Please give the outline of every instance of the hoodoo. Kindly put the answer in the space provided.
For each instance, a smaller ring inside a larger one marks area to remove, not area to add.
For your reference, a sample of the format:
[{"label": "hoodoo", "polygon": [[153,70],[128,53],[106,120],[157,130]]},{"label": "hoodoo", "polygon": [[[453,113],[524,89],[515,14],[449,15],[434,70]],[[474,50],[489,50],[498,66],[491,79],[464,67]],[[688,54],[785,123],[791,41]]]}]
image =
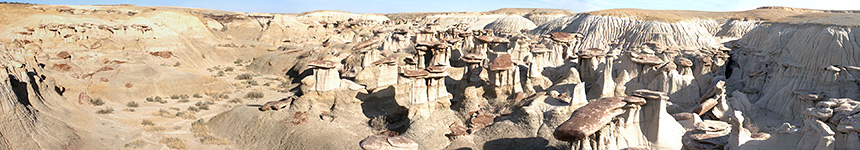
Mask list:
[{"label": "hoodoo", "polygon": [[[444,12],[365,14],[326,10],[297,13],[246,13],[193,8],[123,5],[55,5],[0,2],[0,119],[0,149],[364,149],[368,150],[461,149],[559,149],[582,150],[605,149],[714,149],[747,150],[781,149],[848,150],[860,149],[860,35],[860,11],[765,7],[750,10],[716,12],[677,10],[615,9],[576,13],[562,9],[507,8],[483,12]],[[372,6],[381,1],[346,8],[386,11]],[[410,10],[408,5],[384,5],[389,9]],[[437,8],[430,2],[419,7]]]}]

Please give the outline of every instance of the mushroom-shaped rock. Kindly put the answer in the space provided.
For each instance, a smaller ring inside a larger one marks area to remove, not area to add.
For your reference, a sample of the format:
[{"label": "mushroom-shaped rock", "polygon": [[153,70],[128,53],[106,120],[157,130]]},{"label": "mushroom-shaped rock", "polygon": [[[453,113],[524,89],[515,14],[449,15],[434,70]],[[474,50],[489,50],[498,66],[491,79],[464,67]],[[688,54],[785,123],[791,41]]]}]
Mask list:
[{"label": "mushroom-shaped rock", "polygon": [[494,61],[490,63],[489,69],[493,71],[507,70],[512,69],[516,66],[513,62],[510,55],[508,54],[501,54],[503,55],[499,55]]},{"label": "mushroom-shaped rock", "polygon": [[654,55],[648,54],[641,54],[637,56],[639,57],[632,57],[631,60],[636,63],[646,65],[658,65],[664,63],[663,60],[658,57]]},{"label": "mushroom-shaped rock", "polygon": [[668,96],[665,93],[657,91],[653,91],[645,89],[640,89],[638,90],[634,90],[632,93],[633,96],[636,96],[648,99],[661,100],[668,100]]},{"label": "mushroom-shaped rock", "polygon": [[809,90],[797,90],[792,93],[795,95],[801,100],[808,101],[817,101],[821,100],[820,93],[821,95],[821,91]]},{"label": "mushroom-shaped rock", "polygon": [[416,65],[418,62],[412,57],[406,57],[405,59],[404,57],[404,62],[407,64],[412,65]]},{"label": "mushroom-shaped rock", "polygon": [[556,32],[555,32],[551,32],[550,35],[551,39],[558,42],[567,43],[572,42],[579,38],[582,38],[582,35],[577,33]]},{"label": "mushroom-shaped rock", "polygon": [[698,61],[702,63],[702,65],[706,66],[710,66],[712,65],[714,61],[709,57],[702,56],[698,56],[697,59]]},{"label": "mushroom-shaped rock", "polygon": [[388,56],[390,57],[386,57],[382,59],[376,61],[370,64],[373,64],[371,65],[387,64],[392,64],[396,62],[396,57],[392,56]]},{"label": "mushroom-shaped rock", "polygon": [[588,59],[592,58],[596,56],[601,56],[605,54],[605,51],[601,49],[597,48],[590,48],[579,52],[578,55],[579,58],[583,58]]},{"label": "mushroom-shaped rock", "polygon": [[446,71],[447,67],[443,65],[436,65],[428,67],[425,69],[430,73],[441,73]]},{"label": "mushroom-shaped rock", "polygon": [[531,52],[533,53],[540,54],[548,52],[549,50],[545,45],[541,44],[537,44],[534,48],[532,48]]},{"label": "mushroom-shaped rock", "polygon": [[329,69],[334,68],[336,63],[334,61],[324,60],[312,60],[314,61],[310,61],[306,64],[311,67],[318,68]]},{"label": "mushroom-shaped rock", "polygon": [[450,44],[446,43],[436,43],[431,46],[435,49],[445,49],[451,46]]},{"label": "mushroom-shaped rock", "polygon": [[482,42],[489,43],[505,43],[509,42],[508,39],[502,37],[492,36],[477,36],[477,39]]},{"label": "mushroom-shaped rock", "polygon": [[646,100],[644,98],[632,96],[624,96],[622,100],[624,102],[629,104],[638,105],[644,105],[646,104]]},{"label": "mushroom-shaped rock", "polygon": [[467,53],[461,58],[464,62],[469,63],[481,63],[479,62],[483,61],[484,57],[483,55],[472,53]]},{"label": "mushroom-shaped rock", "polygon": [[619,115],[623,114],[624,110],[621,108],[628,104],[625,102],[625,97],[608,97],[606,98],[601,98],[595,101],[593,101],[575,111],[571,118],[563,123],[554,131],[553,135],[556,139],[564,141],[574,141],[579,140],[591,135],[610,123],[613,118]]},{"label": "mushroom-shaped rock", "polygon": [[686,58],[680,57],[675,60],[675,62],[678,66],[685,67],[691,67],[693,65],[692,61]]},{"label": "mushroom-shaped rock", "polygon": [[428,72],[424,70],[404,70],[402,74],[403,76],[408,77],[420,77],[429,75],[429,72]]}]

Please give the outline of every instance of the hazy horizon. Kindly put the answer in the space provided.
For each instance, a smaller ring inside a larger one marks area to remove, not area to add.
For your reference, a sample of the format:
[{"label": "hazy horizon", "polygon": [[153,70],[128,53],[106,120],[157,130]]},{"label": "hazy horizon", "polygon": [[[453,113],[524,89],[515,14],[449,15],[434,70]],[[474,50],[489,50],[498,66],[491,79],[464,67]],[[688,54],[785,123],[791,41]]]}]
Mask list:
[{"label": "hazy horizon", "polygon": [[687,10],[710,11],[737,11],[753,9],[764,6],[779,6],[816,9],[841,10],[860,10],[860,2],[848,0],[825,0],[815,1],[793,0],[614,0],[484,0],[459,1],[455,0],[418,0],[414,1],[376,0],[355,1],[349,0],[261,0],[227,1],[187,0],[182,1],[160,0],[143,1],[123,0],[21,0],[9,2],[17,2],[41,4],[68,5],[105,5],[130,4],[142,6],[173,6],[245,12],[286,13],[298,13],[319,10],[333,10],[357,13],[401,13],[424,12],[477,12],[493,10],[504,8],[540,8],[563,9],[571,10],[575,12],[585,12],[598,10],[622,8],[652,9],[659,10]]}]

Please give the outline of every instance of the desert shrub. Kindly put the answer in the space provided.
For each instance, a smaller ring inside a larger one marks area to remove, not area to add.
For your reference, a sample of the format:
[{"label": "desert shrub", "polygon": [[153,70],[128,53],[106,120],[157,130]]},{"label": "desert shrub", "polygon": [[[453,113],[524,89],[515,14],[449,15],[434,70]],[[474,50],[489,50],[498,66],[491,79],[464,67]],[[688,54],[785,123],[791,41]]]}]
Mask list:
[{"label": "desert shrub", "polygon": [[234,68],[232,67],[226,67],[224,71],[229,72],[234,71]]},{"label": "desert shrub", "polygon": [[96,106],[100,106],[104,104],[104,102],[101,98],[97,98],[95,99],[91,99],[90,101],[92,105]]},{"label": "desert shrub", "polygon": [[138,107],[139,105],[139,104],[133,101],[130,102],[126,104],[128,105],[125,106],[130,107]]},{"label": "desert shrub", "polygon": [[96,111],[97,114],[111,114],[113,113],[113,109],[109,107],[107,108]]},{"label": "desert shrub", "polygon": [[224,145],[228,143],[227,140],[226,140],[222,138],[217,138],[213,136],[209,135],[207,135],[200,138],[200,142],[204,144],[211,144],[220,145]]},{"label": "desert shrub", "polygon": [[187,99],[182,99],[176,102],[182,103],[186,103],[191,101]]},{"label": "desert shrub", "polygon": [[249,80],[253,79],[253,76],[250,74],[247,73],[243,74],[237,75],[235,79],[238,80]]},{"label": "desert shrub", "polygon": [[248,92],[245,96],[244,98],[251,99],[259,99],[264,97],[264,94],[261,92]]},{"label": "desert shrub", "polygon": [[166,118],[173,118],[175,117],[174,114],[173,114],[166,110],[161,109],[158,111],[153,113],[154,116],[160,116]]},{"label": "desert shrub", "polygon": [[186,119],[196,119],[196,117],[193,113],[189,112],[181,111],[183,112],[178,112],[174,115],[177,117],[183,118]]},{"label": "desert shrub", "polygon": [[197,107],[193,106],[190,106],[186,109],[189,111],[199,112],[200,111]]},{"label": "desert shrub", "polygon": [[130,112],[135,112],[136,110],[132,108],[126,108],[122,110]]},{"label": "desert shrub", "polygon": [[198,102],[194,104],[196,105],[195,106],[200,110],[209,110],[209,107],[207,107],[211,104],[208,103]]},{"label": "desert shrub", "polygon": [[187,147],[185,141],[179,138],[164,136],[160,142],[160,143],[164,144],[168,147],[174,149],[186,149]]},{"label": "desert shrub", "polygon": [[160,132],[166,130],[166,128],[161,126],[144,126],[145,131],[150,132]]},{"label": "desert shrub", "polygon": [[175,95],[171,95],[170,98],[171,99],[178,99],[182,98],[178,95],[174,94]]},{"label": "desert shrub", "polygon": [[146,100],[146,102],[156,102],[153,97],[147,97]]},{"label": "desert shrub", "polygon": [[238,59],[234,61],[234,64],[239,65],[241,65],[242,61],[241,59]]},{"label": "desert shrub", "polygon": [[244,101],[240,100],[242,99],[237,98],[233,99],[227,102],[232,103],[241,103]]},{"label": "desert shrub", "polygon": [[188,99],[191,97],[189,95],[185,94],[181,95],[180,94],[180,99]]},{"label": "desert shrub", "polygon": [[266,82],[268,83],[263,84],[263,86],[270,86],[272,84],[270,83]]},{"label": "desert shrub", "polygon": [[225,72],[221,71],[220,71],[216,73],[217,74],[213,76],[217,77],[222,77],[226,75]]},{"label": "desert shrub", "polygon": [[198,120],[192,123],[191,129],[190,129],[194,136],[197,137],[201,137],[207,135],[209,135],[209,130],[208,126],[205,125],[205,121],[202,119],[198,119]]},{"label": "desert shrub", "polygon": [[380,131],[387,129],[388,124],[387,120],[385,116],[378,116],[371,118],[368,123],[371,128],[375,130]]},{"label": "desert shrub", "polygon": [[146,126],[153,126],[155,125],[151,120],[147,119],[143,119],[141,123],[141,125]]},{"label": "desert shrub", "polygon": [[202,98],[204,97],[199,94],[195,93],[192,97],[197,98]]}]

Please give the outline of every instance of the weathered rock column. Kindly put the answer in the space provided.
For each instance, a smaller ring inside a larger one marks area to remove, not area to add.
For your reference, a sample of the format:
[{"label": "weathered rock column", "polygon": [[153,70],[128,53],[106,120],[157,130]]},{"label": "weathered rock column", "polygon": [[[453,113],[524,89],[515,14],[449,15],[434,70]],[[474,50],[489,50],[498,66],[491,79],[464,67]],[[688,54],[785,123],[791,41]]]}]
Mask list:
[{"label": "weathered rock column", "polygon": [[646,137],[652,144],[651,149],[670,149],[675,150],[682,149],[683,146],[682,141],[682,137],[686,131],[666,110],[666,102],[669,98],[665,93],[647,90],[636,90],[632,92],[634,96],[645,98],[647,104],[642,106],[640,117],[640,126]]}]

